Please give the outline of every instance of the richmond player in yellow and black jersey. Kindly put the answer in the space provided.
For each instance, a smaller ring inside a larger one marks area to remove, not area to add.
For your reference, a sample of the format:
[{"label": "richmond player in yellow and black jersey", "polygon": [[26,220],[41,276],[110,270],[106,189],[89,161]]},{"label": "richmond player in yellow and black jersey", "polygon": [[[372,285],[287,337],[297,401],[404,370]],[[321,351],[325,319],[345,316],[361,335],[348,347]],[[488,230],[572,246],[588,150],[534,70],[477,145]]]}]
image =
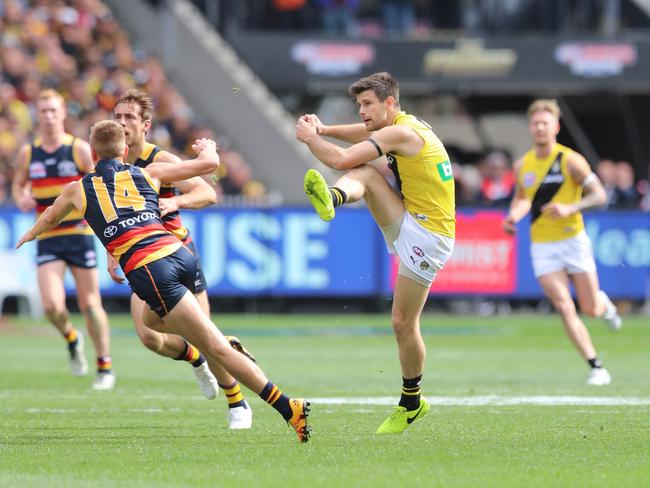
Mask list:
[{"label": "richmond player in yellow and black jersey", "polygon": [[[325,220],[332,220],[337,206],[364,199],[376,222],[383,232],[389,250],[399,256],[399,269],[394,291],[392,318],[398,346],[403,380],[402,395],[394,413],[378,428],[377,433],[399,433],[406,429],[412,422],[425,416],[430,407],[419,391],[426,353],[420,330],[419,318],[432,282],[450,257],[454,246],[455,220],[454,181],[450,162],[445,148],[428,124],[400,110],[398,83],[387,73],[376,73],[352,84],[348,91],[358,105],[361,124],[326,126],[313,114],[301,116],[296,128],[296,137],[307,145],[313,154],[329,168],[348,171],[330,189],[318,171],[310,170],[305,177],[305,190],[317,212]],[[368,163],[385,155],[395,176],[399,193],[393,190],[381,173]],[[344,149],[325,140],[321,136],[333,137],[354,144]]]},{"label": "richmond player in yellow and black jersey", "polygon": [[535,275],[547,296],[562,318],[566,332],[576,348],[592,369],[586,383],[593,385],[605,385],[611,383],[611,377],[598,358],[588,331],[577,313],[569,287],[570,281],[574,285],[581,310],[588,315],[603,318],[612,329],[621,328],[621,319],[607,295],[600,289],[590,241],[584,229],[582,210],[603,205],[606,200],[604,188],[584,158],[579,153],[558,143],[560,108],[555,100],[540,99],[532,103],[528,109],[529,131],[533,140],[533,148],[515,163],[516,178],[516,191],[504,224],[504,231],[514,233],[516,224],[530,212],[531,258]]}]

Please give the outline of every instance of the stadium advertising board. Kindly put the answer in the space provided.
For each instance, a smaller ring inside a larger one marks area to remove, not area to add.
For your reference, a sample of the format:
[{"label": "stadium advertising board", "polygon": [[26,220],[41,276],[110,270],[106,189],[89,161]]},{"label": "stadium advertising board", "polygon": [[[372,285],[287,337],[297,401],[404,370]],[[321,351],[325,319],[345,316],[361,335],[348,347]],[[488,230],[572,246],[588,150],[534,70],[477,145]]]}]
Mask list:
[{"label": "stadium advertising board", "polygon": [[617,89],[633,91],[647,89],[650,84],[646,73],[650,70],[650,39],[640,38],[625,41],[582,38],[465,38],[441,41],[425,41],[372,39],[362,40],[336,40],[332,39],[246,32],[234,35],[232,41],[239,53],[274,91],[310,90],[319,92],[345,90],[348,84],[360,77],[376,71],[389,71],[399,80],[403,93],[415,92],[430,93],[433,86],[437,89],[498,93],[529,92],[547,87],[550,83],[565,91],[611,87],[612,78],[616,79]]},{"label": "stadium advertising board", "polygon": [[[210,294],[226,296],[387,296],[391,294],[396,270],[395,261],[388,254],[381,234],[365,209],[338,209],[336,220],[324,223],[311,210],[302,208],[258,209],[215,209],[184,212],[184,219],[200,251]],[[521,222],[516,238],[505,235],[500,226],[503,213],[497,210],[463,210],[458,212],[458,236],[455,253],[449,264],[440,274],[432,290],[435,295],[488,295],[539,298],[543,294],[533,275],[529,254],[528,222]],[[614,298],[642,299],[647,296],[650,283],[650,214],[639,212],[592,212],[585,215],[586,228],[592,240],[603,289]],[[34,217],[11,208],[1,208],[0,213],[0,253],[18,253],[28,263],[33,262],[37,245],[30,244],[17,251],[12,250],[16,240],[31,226]],[[99,251],[100,283],[105,296],[127,296],[130,291],[128,286],[113,283],[106,272],[105,255]],[[30,281],[36,286],[34,267],[22,265],[11,271],[20,282]],[[72,281],[68,279],[68,289],[72,290]]]}]

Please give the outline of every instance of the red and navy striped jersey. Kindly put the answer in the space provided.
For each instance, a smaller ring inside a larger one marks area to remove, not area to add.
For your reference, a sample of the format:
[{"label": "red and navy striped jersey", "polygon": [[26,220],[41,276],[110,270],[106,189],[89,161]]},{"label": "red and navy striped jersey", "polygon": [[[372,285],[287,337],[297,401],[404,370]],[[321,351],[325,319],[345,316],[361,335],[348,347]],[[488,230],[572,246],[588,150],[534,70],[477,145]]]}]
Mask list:
[{"label": "red and navy striped jersey", "polygon": [[[167,230],[183,241],[187,243],[191,241],[189,231],[182,223],[179,211],[175,211],[162,217],[163,224]],[[133,164],[139,167],[144,168],[154,161],[156,154],[162,150],[159,147],[150,143],[146,143],[141,154]],[[169,198],[179,195],[179,191],[173,184],[167,183],[162,183],[159,194],[160,198]]]},{"label": "red and navy striped jersey", "polygon": [[[48,152],[43,149],[40,138],[36,138],[30,146],[27,161],[29,178],[31,182],[31,193],[37,203],[36,211],[38,217],[46,210],[63,191],[66,184],[78,180],[85,174],[80,166],[75,151],[75,137],[69,134],[65,134],[62,144],[52,152]],[[37,239],[43,239],[65,235],[87,235],[92,233],[81,212],[75,209],[66,216],[58,226],[40,235]]]},{"label": "red and navy striped jersey", "polygon": [[125,274],[149,263],[170,255],[182,246],[182,242],[165,228],[161,219],[158,204],[158,192],[155,185],[140,168],[114,160],[101,160],[96,165],[95,172],[85,175],[81,180],[83,206],[82,211],[93,231],[107,249],[120,264]]}]

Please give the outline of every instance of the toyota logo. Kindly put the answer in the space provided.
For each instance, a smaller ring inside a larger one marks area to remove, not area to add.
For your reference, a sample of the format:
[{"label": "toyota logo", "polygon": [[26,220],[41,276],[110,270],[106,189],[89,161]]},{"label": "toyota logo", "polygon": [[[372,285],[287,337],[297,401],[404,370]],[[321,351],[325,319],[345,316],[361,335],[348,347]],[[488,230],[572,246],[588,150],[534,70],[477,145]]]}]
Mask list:
[{"label": "toyota logo", "polygon": [[109,238],[113,236],[117,233],[118,228],[115,226],[110,226],[106,228],[103,233],[106,238]]}]

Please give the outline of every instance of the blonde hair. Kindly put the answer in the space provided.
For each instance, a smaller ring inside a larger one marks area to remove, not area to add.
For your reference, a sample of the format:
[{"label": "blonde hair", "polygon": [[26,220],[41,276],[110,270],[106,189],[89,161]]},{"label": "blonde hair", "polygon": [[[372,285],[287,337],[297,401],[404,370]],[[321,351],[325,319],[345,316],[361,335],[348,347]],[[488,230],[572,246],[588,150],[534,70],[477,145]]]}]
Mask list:
[{"label": "blonde hair", "polygon": [[561,116],[561,111],[559,105],[555,99],[537,99],[531,103],[527,110],[527,114],[529,118],[535,113],[541,111],[545,111],[550,113],[555,116],[558,120]]},{"label": "blonde hair", "polygon": [[91,127],[90,136],[90,144],[97,154],[100,159],[113,159],[120,158],[124,155],[125,141],[125,132],[122,126],[111,120],[103,120],[96,123]]},{"label": "blonde hair", "polygon": [[66,107],[65,101],[63,97],[60,93],[53,89],[44,89],[39,92],[37,99],[37,101],[47,100],[51,99],[55,99],[59,100],[62,107]]}]

